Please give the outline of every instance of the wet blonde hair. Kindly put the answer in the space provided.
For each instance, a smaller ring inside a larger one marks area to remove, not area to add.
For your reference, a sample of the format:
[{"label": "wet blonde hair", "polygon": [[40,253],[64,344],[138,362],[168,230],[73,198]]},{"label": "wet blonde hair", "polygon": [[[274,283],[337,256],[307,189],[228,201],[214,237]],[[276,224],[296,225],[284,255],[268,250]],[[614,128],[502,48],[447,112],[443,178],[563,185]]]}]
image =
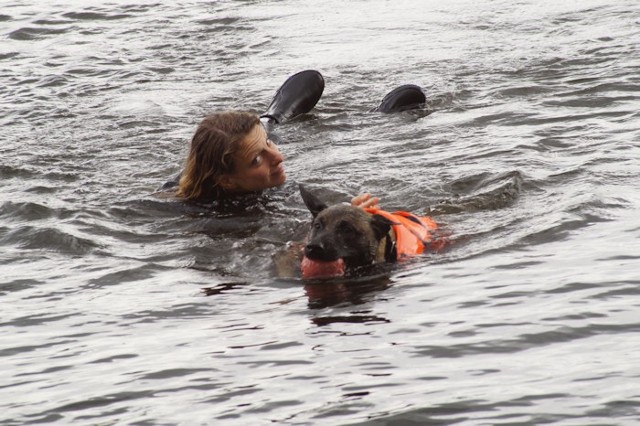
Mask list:
[{"label": "wet blonde hair", "polygon": [[192,139],[190,149],[182,175],[179,182],[178,196],[190,200],[216,199],[224,196],[224,191],[220,184],[220,179],[223,175],[233,173],[235,169],[234,159],[237,152],[242,144],[240,143],[260,121],[257,115],[246,112],[229,111],[209,115],[201,121]]}]

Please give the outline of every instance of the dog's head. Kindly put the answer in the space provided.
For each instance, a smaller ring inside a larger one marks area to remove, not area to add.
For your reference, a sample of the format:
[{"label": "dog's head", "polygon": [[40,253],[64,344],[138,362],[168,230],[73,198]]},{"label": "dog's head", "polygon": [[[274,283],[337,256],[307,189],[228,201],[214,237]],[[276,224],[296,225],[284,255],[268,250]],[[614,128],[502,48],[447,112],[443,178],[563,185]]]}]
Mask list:
[{"label": "dog's head", "polygon": [[381,245],[388,236],[392,223],[387,219],[379,215],[373,215],[360,208],[349,205],[338,205],[328,206],[300,185],[300,191],[305,204],[314,217],[304,250],[304,256],[301,267],[304,278],[321,278],[344,275],[356,268],[368,265],[384,260],[384,249],[381,253]]}]

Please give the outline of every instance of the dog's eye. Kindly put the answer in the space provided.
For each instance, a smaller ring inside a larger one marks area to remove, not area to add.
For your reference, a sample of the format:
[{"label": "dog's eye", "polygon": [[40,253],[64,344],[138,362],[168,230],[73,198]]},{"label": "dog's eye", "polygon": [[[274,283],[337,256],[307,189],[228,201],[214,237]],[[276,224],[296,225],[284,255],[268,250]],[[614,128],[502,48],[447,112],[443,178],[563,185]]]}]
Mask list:
[{"label": "dog's eye", "polygon": [[320,230],[322,227],[321,223],[317,221],[313,223],[313,228],[316,230]]},{"label": "dog's eye", "polygon": [[340,232],[344,233],[345,234],[352,234],[356,233],[356,230],[349,222],[345,221],[341,221],[339,225]]}]

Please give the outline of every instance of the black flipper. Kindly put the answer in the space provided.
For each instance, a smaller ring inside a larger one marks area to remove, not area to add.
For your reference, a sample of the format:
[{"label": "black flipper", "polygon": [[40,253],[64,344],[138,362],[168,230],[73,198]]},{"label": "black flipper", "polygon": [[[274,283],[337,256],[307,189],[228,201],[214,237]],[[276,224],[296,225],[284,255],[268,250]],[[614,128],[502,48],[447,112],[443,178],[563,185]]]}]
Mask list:
[{"label": "black flipper", "polygon": [[288,78],[277,91],[273,99],[266,112],[260,117],[271,122],[280,123],[291,119],[308,112],[314,107],[322,95],[324,88],[324,80],[322,76],[318,71],[312,70],[306,70],[296,73]]},{"label": "black flipper", "polygon": [[426,97],[424,92],[418,85],[408,84],[397,87],[386,95],[383,99],[380,104],[375,110],[376,111],[384,113],[393,113],[421,108],[426,102]]}]

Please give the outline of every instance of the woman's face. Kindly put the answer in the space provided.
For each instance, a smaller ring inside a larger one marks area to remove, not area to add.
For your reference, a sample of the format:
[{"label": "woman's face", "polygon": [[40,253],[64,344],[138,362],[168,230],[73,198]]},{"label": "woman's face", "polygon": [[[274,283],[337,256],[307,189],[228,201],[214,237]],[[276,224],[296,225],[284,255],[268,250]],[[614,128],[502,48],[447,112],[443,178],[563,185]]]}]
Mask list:
[{"label": "woman's face", "polygon": [[253,192],[280,185],[285,182],[286,176],[283,165],[284,158],[274,143],[268,139],[267,134],[263,126],[259,124],[253,127],[249,134],[241,141],[241,145],[235,156],[235,171],[230,174],[222,175],[220,183],[225,190],[232,192]]}]

